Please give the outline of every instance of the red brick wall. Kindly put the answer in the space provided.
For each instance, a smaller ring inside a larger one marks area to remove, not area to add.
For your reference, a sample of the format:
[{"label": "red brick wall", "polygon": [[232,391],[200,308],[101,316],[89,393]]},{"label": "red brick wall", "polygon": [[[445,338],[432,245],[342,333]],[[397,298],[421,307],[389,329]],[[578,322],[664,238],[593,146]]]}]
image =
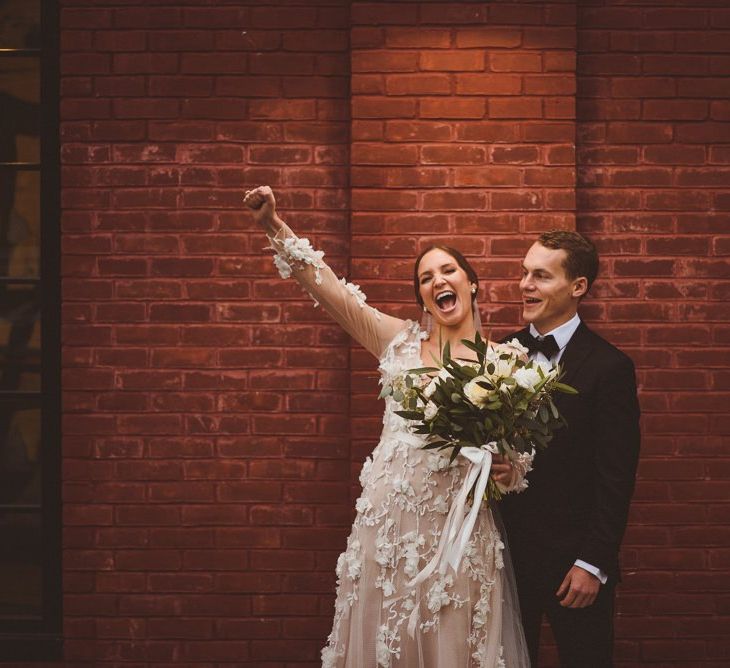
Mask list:
[{"label": "red brick wall", "polygon": [[314,659],[329,628],[333,568],[349,522],[348,363],[346,338],[303,298],[298,286],[276,280],[263,237],[240,209],[243,188],[269,182],[300,233],[312,234],[338,268],[345,268],[348,248],[349,10],[342,2],[270,3],[67,2],[62,10],[64,331],[64,542],[66,658],[73,664],[135,661],[175,666]]},{"label": "red brick wall", "polygon": [[[638,361],[645,435],[640,479],[624,552],[627,573],[619,602],[617,650],[623,667],[650,662],[712,667],[727,658],[728,588],[729,458],[721,443],[728,428],[727,285],[729,128],[727,82],[730,15],[710,1],[649,2],[561,2],[348,2],[341,0],[218,2],[147,0],[64,0],[62,14],[62,85],[64,393],[64,603],[67,665],[314,665],[331,623],[335,562],[350,525],[357,470],[378,436],[375,366],[315,310],[295,285],[277,279],[261,235],[240,211],[241,189],[264,182],[274,186],[287,221],[325,250],[330,261],[366,289],[372,303],[405,316],[416,316],[408,278],[413,257],[427,242],[445,238],[473,256],[481,274],[483,313],[496,335],[518,325],[516,279],[521,254],[538,229],[575,226],[596,238],[603,255],[603,277],[583,314]],[[545,647],[546,665],[554,665],[554,649]]]},{"label": "red brick wall", "polygon": [[628,665],[651,663],[693,666],[726,665],[730,657],[728,592],[730,588],[730,498],[728,433],[730,311],[727,307],[730,241],[730,14],[727,3],[699,2],[579,2],[578,111],[578,228],[595,238],[603,255],[603,276],[587,312],[598,329],[625,348],[637,363],[643,418],[644,439],[637,488],[623,552],[626,575],[618,605],[617,654]]}]

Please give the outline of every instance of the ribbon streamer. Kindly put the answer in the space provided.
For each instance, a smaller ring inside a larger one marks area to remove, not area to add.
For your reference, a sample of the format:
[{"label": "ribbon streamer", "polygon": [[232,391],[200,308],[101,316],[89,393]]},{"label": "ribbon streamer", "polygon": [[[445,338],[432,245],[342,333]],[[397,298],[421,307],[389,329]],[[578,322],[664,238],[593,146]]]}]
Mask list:
[{"label": "ribbon streamer", "polygon": [[[492,455],[499,453],[496,442],[491,442],[481,447],[463,447],[459,453],[468,459],[470,463],[458,494],[448,513],[436,553],[426,566],[410,581],[405,584],[409,588],[421,585],[437,568],[440,574],[444,576],[449,565],[457,572],[464,551],[470,539],[481,505],[488,482],[492,463]],[[408,631],[410,637],[414,637],[420,604],[420,600],[415,606],[409,618]],[[466,502],[470,489],[476,484],[470,513],[465,515]]]}]

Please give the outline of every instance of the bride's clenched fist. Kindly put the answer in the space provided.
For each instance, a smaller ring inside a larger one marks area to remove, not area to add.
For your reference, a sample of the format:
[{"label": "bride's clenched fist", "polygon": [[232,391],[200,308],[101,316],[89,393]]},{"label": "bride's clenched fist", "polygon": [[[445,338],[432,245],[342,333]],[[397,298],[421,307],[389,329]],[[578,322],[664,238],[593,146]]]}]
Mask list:
[{"label": "bride's clenched fist", "polygon": [[272,189],[268,186],[260,186],[245,192],[243,200],[243,204],[252,211],[255,221],[264,228],[267,233],[276,233],[283,223],[276,213],[276,202]]}]

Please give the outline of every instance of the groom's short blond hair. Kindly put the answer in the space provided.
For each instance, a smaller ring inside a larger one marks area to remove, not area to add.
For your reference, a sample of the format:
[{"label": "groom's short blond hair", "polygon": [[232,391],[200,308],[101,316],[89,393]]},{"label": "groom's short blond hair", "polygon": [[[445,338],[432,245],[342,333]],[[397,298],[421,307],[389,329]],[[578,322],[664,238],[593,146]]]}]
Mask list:
[{"label": "groom's short blond hair", "polygon": [[569,279],[585,277],[587,281],[587,292],[597,277],[599,265],[599,257],[595,245],[588,239],[575,231],[553,230],[541,234],[537,241],[543,246],[550,249],[563,249],[566,253],[566,258],[562,265]]}]

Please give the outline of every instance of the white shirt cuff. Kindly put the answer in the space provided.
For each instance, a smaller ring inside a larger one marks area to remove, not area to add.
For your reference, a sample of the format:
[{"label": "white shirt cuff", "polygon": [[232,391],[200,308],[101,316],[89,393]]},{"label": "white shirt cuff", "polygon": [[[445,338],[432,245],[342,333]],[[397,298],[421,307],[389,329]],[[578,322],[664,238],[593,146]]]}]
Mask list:
[{"label": "white shirt cuff", "polygon": [[575,561],[575,565],[585,570],[593,575],[598,578],[602,585],[607,582],[607,575],[598,568],[582,560],[578,559]]}]

